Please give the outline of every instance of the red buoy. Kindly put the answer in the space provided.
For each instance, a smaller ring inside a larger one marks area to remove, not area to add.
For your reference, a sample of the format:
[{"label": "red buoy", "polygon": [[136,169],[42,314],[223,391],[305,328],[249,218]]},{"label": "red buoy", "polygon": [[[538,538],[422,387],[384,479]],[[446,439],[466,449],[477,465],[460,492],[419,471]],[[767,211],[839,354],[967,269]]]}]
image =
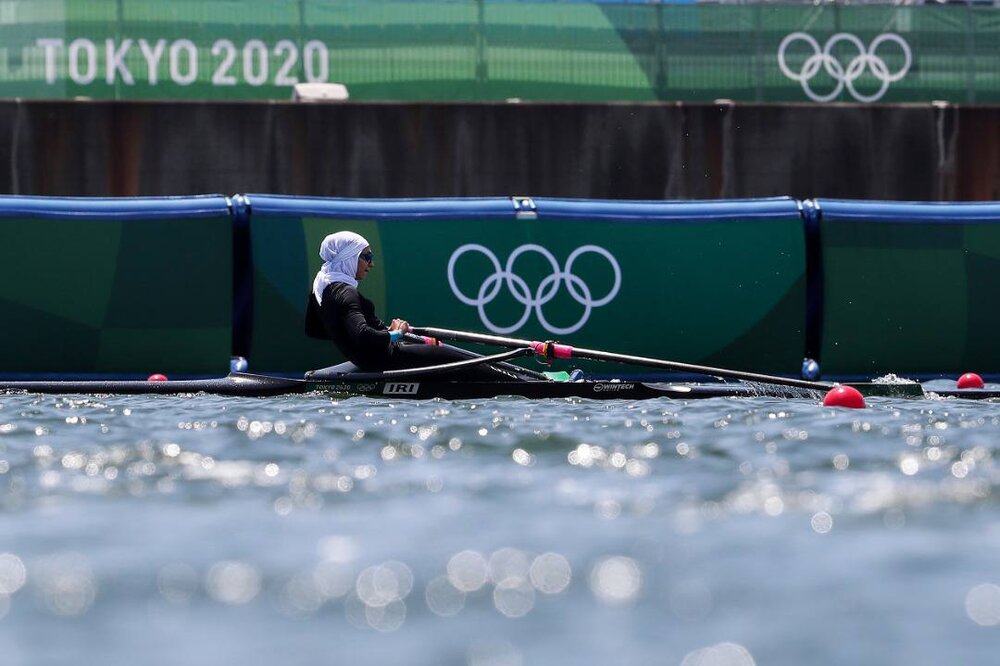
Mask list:
[{"label": "red buoy", "polygon": [[168,379],[165,375],[158,373],[154,373],[147,378],[147,381],[154,382],[161,382],[168,381]]},{"label": "red buoy", "polygon": [[980,389],[984,387],[984,381],[980,375],[970,372],[962,375],[957,381],[957,388],[962,389]]},{"label": "red buoy", "polygon": [[853,408],[864,408],[866,405],[864,398],[858,390],[849,386],[839,386],[830,390],[823,399],[823,406]]}]

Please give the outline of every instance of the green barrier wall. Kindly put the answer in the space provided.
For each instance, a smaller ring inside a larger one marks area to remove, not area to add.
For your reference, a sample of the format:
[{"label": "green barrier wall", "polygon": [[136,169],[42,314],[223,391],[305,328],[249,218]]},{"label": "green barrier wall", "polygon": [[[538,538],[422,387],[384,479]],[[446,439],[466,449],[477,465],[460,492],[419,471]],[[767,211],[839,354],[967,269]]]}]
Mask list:
[{"label": "green barrier wall", "polygon": [[414,324],[484,331],[534,339],[562,339],[578,345],[770,372],[796,373],[805,347],[805,250],[803,226],[795,202],[790,199],[699,203],[695,204],[535,200],[535,209],[517,217],[509,199],[424,201],[430,208],[414,212],[412,202],[377,201],[367,216],[348,200],[285,199],[250,194],[254,280],[254,307],[250,364],[251,370],[288,372],[329,365],[341,360],[331,343],[306,339],[301,328],[312,278],[321,263],[317,252],[324,235],[347,228],[367,237],[376,254],[376,267],[360,287],[384,318],[401,317]]},{"label": "green barrier wall", "polygon": [[817,203],[821,212],[823,296],[822,368],[825,375],[950,374],[972,371],[991,374],[1000,369],[1000,348],[996,343],[1000,312],[996,306],[1000,268],[1000,204],[912,204],[822,200]]},{"label": "green barrier wall", "polygon": [[868,6],[696,5],[479,1],[279,0],[6,0],[0,4],[0,96],[37,98],[156,99],[288,99],[296,82],[339,82],[347,85],[354,100],[686,100],[898,102],[944,100],[969,103],[1000,102],[1000,12],[988,6]]},{"label": "green barrier wall", "polygon": [[0,337],[0,374],[32,373],[85,374],[219,374],[228,371],[231,343],[232,295],[232,238],[231,223],[225,197],[129,200],[38,199],[25,197],[0,197],[0,311],[4,323]]}]

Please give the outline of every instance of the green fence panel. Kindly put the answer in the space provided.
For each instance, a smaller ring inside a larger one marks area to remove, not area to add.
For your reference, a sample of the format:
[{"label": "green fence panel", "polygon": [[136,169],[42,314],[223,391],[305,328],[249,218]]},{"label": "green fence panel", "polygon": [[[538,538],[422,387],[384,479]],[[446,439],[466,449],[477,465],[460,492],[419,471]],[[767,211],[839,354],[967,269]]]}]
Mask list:
[{"label": "green fence panel", "polygon": [[0,374],[132,374],[147,376],[154,372],[176,375],[224,373],[229,367],[232,309],[232,233],[226,198],[215,196],[171,199],[53,199],[26,197],[0,197],[0,317],[5,322],[0,337]]},{"label": "green fence panel", "polygon": [[1000,371],[1000,348],[996,345],[995,332],[1000,324],[1000,311],[995,306],[1000,270],[1000,205],[993,203],[969,204],[918,204],[820,200],[824,296],[821,365],[825,375],[933,374],[972,371],[991,374]]},{"label": "green fence panel", "polygon": [[517,213],[510,199],[402,201],[297,199],[250,194],[254,274],[254,307],[250,364],[251,370],[291,372],[340,362],[332,343],[306,339],[301,328],[312,278],[319,267],[318,247],[325,235],[346,228],[366,236],[377,256],[375,269],[360,286],[383,318],[401,317],[414,324],[490,332],[534,339],[560,339],[584,346],[771,372],[797,373],[805,345],[805,271],[804,232],[795,202],[789,199],[686,203],[655,202],[647,203],[541,199]]},{"label": "green fence panel", "polygon": [[1000,10],[975,6],[733,5],[529,2],[482,0],[94,0],[4,0],[0,5],[0,96],[38,98],[88,97],[98,99],[289,99],[294,85],[301,82],[344,82],[355,100],[677,100],[917,102],[940,100],[968,103],[1000,102]]},{"label": "green fence panel", "polygon": [[[620,289],[611,303],[591,309],[585,327],[574,339],[578,345],[592,347],[616,345],[633,354],[663,357],[694,363],[793,374],[799,371],[804,351],[806,294],[804,229],[796,203],[789,198],[637,204],[626,202],[595,202],[535,198],[539,220],[526,231],[530,243],[560,249],[555,253],[567,275],[566,289],[534,313],[548,314],[549,326],[533,329],[540,339],[550,338],[581,321],[589,313],[579,301],[600,302],[613,286],[614,264],[621,266]],[[534,257],[539,275],[545,275],[557,265]],[[508,319],[525,311],[520,302],[510,298]],[[474,266],[468,280],[473,286],[483,283]],[[547,284],[533,287],[544,300]],[[579,284],[571,277],[578,273],[587,279]],[[577,257],[570,270],[570,258]]]}]

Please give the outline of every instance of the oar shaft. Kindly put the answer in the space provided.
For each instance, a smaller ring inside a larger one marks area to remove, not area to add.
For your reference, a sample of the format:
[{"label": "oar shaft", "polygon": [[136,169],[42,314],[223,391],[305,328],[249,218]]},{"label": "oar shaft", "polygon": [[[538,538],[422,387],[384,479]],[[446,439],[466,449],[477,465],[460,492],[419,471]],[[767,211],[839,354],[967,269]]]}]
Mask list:
[{"label": "oar shaft", "polygon": [[411,327],[410,330],[416,334],[455,341],[462,341],[511,347],[522,347],[531,346],[534,342],[527,340],[477,333],[429,327]]},{"label": "oar shaft", "polygon": [[572,352],[573,357],[616,362],[625,364],[640,365],[665,369],[674,371],[725,377],[756,382],[777,384],[820,391],[827,391],[833,388],[832,384],[769,375],[745,371],[734,370],[673,361],[585,349],[573,347]]},{"label": "oar shaft", "polygon": [[431,366],[391,370],[386,370],[378,374],[378,376],[387,378],[417,376],[425,376],[439,374],[444,374],[485,364],[494,363],[501,365],[508,365],[498,362],[521,356],[527,356],[533,353],[532,349],[526,347],[488,356],[482,356],[474,358]]},{"label": "oar shaft", "polygon": [[[556,344],[555,356],[561,358],[582,358],[659,368],[679,372],[683,372],[789,386],[819,391],[827,391],[835,386],[831,384],[707,366],[574,347]],[[542,343],[521,339],[436,328],[412,328],[416,333],[442,339],[471,342],[509,347],[529,347],[536,348]]]},{"label": "oar shaft", "polygon": [[[412,342],[423,344],[432,344],[460,351],[464,353],[482,358],[482,355],[456,347],[448,345],[441,345],[439,341],[434,336],[416,333],[416,327],[411,327],[412,333],[404,334],[403,338]],[[540,380],[547,380],[548,378],[542,373],[537,371],[500,360],[492,359],[498,367],[521,373]],[[512,346],[516,347],[516,345],[497,345],[500,346]],[[517,354],[517,356],[523,356],[527,354]],[[520,347],[526,347],[529,345],[525,344]]]}]

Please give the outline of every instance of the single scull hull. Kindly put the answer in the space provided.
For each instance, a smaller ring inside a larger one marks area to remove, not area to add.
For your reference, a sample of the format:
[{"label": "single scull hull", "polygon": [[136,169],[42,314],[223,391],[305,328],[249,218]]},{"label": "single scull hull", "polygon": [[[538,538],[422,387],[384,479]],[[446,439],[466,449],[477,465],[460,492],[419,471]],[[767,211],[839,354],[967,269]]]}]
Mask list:
[{"label": "single scull hull", "polygon": [[[529,399],[567,398],[636,400],[663,398],[687,400],[726,397],[821,398],[818,392],[797,388],[772,385],[658,383],[631,381],[599,381],[593,380],[566,382],[538,380],[502,382],[447,381],[443,378],[415,379],[391,379],[339,377],[328,379],[295,379],[245,373],[233,373],[226,377],[206,379],[161,381],[115,380],[0,381],[0,391],[17,391],[54,394],[173,394],[206,393],[229,396],[261,397],[318,392],[336,396],[358,396],[415,399],[478,399],[505,396],[518,396]],[[920,384],[852,384],[868,396],[918,398],[925,397]],[[981,389],[936,391],[937,396],[973,399],[1000,398],[1000,391]]]}]

